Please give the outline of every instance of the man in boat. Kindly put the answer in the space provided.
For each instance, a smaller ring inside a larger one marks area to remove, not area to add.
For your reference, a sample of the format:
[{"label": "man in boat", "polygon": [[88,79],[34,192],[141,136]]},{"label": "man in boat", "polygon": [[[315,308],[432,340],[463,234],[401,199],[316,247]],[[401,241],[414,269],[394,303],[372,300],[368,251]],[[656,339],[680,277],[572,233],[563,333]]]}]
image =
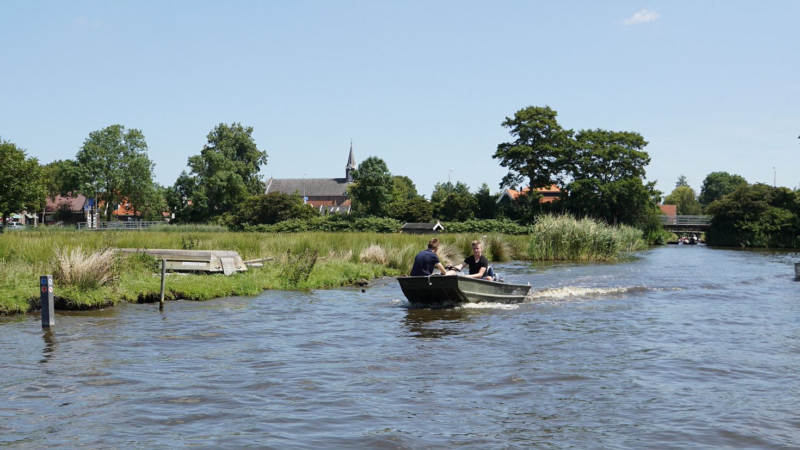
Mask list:
[{"label": "man in boat", "polygon": [[438,269],[442,275],[446,275],[447,272],[441,263],[438,257],[439,241],[436,237],[429,241],[427,249],[422,251],[417,254],[410,274],[412,276],[431,276],[435,269]]},{"label": "man in boat", "polygon": [[447,267],[459,273],[465,264],[469,266],[469,273],[466,277],[489,280],[493,280],[493,277],[488,275],[489,262],[487,258],[482,255],[482,243],[477,240],[471,242],[471,244],[473,255],[465,259],[464,262],[456,266]]}]

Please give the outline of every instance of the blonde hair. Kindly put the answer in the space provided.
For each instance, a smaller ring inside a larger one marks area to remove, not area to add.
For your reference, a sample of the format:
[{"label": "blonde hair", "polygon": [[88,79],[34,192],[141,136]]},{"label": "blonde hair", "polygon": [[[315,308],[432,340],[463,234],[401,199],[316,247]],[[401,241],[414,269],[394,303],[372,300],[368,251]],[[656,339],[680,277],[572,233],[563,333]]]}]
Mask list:
[{"label": "blonde hair", "polygon": [[439,245],[439,241],[437,238],[433,238],[429,241],[428,245],[428,249],[437,250],[438,250]]},{"label": "blonde hair", "polygon": [[482,242],[478,240],[475,240],[471,242],[471,247],[479,246],[482,247]]}]

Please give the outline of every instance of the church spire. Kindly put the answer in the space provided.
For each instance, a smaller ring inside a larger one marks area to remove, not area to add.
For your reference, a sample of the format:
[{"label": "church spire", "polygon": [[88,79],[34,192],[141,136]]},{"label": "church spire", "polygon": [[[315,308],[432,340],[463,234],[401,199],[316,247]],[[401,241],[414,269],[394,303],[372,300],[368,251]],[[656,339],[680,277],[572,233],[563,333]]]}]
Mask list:
[{"label": "church spire", "polygon": [[352,171],[358,168],[354,156],[352,138],[351,143],[348,161],[346,167],[346,179],[348,183],[353,181],[352,176]]}]

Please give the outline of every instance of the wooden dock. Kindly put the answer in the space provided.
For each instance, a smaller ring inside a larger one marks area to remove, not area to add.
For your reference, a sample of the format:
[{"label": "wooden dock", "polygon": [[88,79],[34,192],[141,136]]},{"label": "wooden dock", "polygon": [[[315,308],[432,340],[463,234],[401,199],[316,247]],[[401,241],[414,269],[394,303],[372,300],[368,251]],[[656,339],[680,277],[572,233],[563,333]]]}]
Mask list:
[{"label": "wooden dock", "polygon": [[158,259],[166,260],[166,270],[177,271],[221,273],[228,275],[247,270],[247,267],[237,251],[199,250],[146,249],[145,249],[124,248],[119,250],[124,254],[144,253]]}]

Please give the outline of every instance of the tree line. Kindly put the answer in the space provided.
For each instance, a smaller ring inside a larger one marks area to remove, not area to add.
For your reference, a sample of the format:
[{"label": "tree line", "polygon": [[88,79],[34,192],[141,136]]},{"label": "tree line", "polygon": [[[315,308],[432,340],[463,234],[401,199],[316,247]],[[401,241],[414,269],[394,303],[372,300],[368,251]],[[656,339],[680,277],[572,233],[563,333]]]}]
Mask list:
[{"label": "tree line", "polygon": [[[463,222],[473,220],[507,219],[527,226],[541,214],[554,213],[597,219],[610,224],[625,224],[641,228],[652,242],[664,237],[659,218],[662,193],[655,189],[655,182],[644,182],[650,158],[645,148],[649,143],[637,132],[596,129],[572,130],[560,125],[557,112],[547,106],[532,106],[521,109],[500,124],[508,130],[511,140],[498,144],[492,157],[508,170],[498,187],[527,192],[511,201],[498,204],[499,194],[492,194],[487,183],[473,191],[463,182],[437,183],[427,199],[408,176],[392,174],[384,160],[373,155],[361,162],[348,189],[354,217],[390,218],[403,222]],[[313,218],[320,212],[303,202],[299,194],[265,193],[265,184],[259,173],[267,163],[267,152],[258,148],[252,134],[254,129],[238,123],[220,124],[211,129],[199,154],[188,157],[187,166],[172,186],[161,186],[153,181],[153,166],[143,132],[116,124],[90,133],[73,159],[58,160],[43,166],[11,142],[0,139],[0,210],[4,223],[8,213],[25,210],[42,211],[48,197],[83,195],[113,206],[124,200],[137,217],[156,221],[169,211],[177,223],[218,223],[237,228]],[[766,196],[763,187],[751,187],[742,177],[721,172],[709,173],[698,196],[682,175],[663,203],[676,205],[679,214],[700,214],[705,210],[721,218],[714,224],[721,229],[746,219],[723,222],[727,209],[739,206],[748,195],[730,196],[739,189],[756,189],[760,196],[780,198],[771,207],[791,212],[794,223],[783,212],[768,208],[771,226],[784,231],[796,226],[796,211],[785,199],[789,194]],[[544,203],[538,190],[559,187],[559,198]],[[105,220],[112,220],[112,208],[104,208]]]}]

